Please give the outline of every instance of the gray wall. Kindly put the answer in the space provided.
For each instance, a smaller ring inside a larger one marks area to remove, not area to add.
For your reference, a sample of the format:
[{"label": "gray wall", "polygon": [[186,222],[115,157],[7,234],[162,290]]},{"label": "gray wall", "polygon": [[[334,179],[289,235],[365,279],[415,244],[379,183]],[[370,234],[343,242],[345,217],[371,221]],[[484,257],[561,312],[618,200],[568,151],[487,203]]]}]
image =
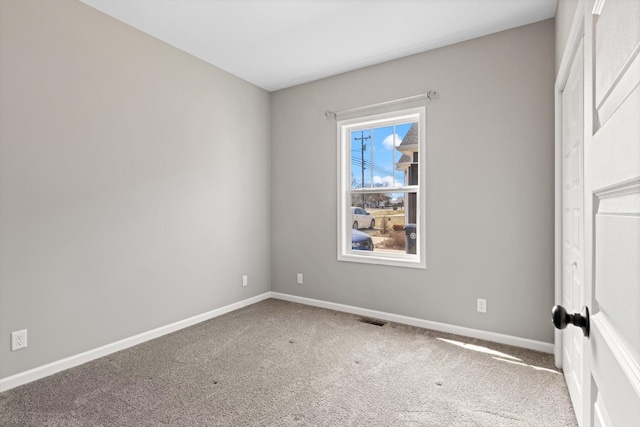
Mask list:
[{"label": "gray wall", "polygon": [[[4,377],[217,308],[270,290],[270,94],[75,1],[4,1],[0,1],[0,338],[0,377]],[[9,332],[28,328],[28,349],[9,352]],[[241,274],[249,274],[249,287],[241,287]]]},{"label": "gray wall", "polygon": [[562,57],[568,40],[569,34],[575,13],[579,2],[584,0],[558,0],[556,9],[555,24],[556,39],[555,50],[555,71],[557,75]]},{"label": "gray wall", "polygon": [[[296,295],[547,342],[554,341],[549,312],[553,304],[553,173],[553,143],[554,23],[553,19],[273,93],[272,98],[272,291]],[[426,201],[427,270],[421,270],[340,262],[336,261],[336,185],[337,163],[336,122],[324,117],[325,110],[339,110],[424,93],[431,88],[441,95],[427,108]],[[479,297],[488,299],[488,314],[476,313],[476,301]],[[296,285],[297,272],[304,274],[304,285]]]}]

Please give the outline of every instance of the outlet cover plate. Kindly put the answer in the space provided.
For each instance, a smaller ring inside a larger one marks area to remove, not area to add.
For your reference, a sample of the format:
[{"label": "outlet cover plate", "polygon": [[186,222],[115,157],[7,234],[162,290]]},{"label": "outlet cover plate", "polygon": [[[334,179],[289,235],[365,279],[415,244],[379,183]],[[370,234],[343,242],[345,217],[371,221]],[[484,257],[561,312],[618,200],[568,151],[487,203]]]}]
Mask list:
[{"label": "outlet cover plate", "polygon": [[298,273],[297,276],[297,284],[303,284],[303,275],[302,273]]},{"label": "outlet cover plate", "polygon": [[477,311],[481,313],[486,313],[487,311],[487,303],[486,299],[482,299],[478,298],[477,301]]},{"label": "outlet cover plate", "polygon": [[28,347],[27,346],[27,331],[26,329],[17,331],[11,333],[11,351],[14,351]]}]

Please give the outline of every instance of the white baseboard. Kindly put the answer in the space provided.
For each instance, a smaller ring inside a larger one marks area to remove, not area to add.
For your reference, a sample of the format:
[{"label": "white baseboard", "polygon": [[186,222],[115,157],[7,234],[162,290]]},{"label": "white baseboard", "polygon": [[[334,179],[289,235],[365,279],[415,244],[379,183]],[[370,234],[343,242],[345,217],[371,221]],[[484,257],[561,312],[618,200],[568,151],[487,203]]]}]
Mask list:
[{"label": "white baseboard", "polygon": [[296,296],[275,292],[271,292],[271,297],[277,299],[344,312],[370,317],[423,328],[443,332],[495,342],[529,349],[547,353],[554,353],[554,344],[491,332],[431,321],[373,310],[319,300]]},{"label": "white baseboard", "polygon": [[0,380],[0,392],[31,382],[90,361],[125,349],[193,325],[256,303],[271,298],[271,291],[204,313],[118,341],[29,370],[4,378]]}]

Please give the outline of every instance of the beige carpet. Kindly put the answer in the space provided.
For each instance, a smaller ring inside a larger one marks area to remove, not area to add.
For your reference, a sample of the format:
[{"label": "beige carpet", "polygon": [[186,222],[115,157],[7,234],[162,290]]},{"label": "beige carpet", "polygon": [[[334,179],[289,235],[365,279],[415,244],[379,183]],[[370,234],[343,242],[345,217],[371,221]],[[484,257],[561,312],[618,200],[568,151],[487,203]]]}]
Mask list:
[{"label": "beige carpet", "polygon": [[379,326],[358,322],[358,316],[276,300],[267,300],[251,306],[0,394],[0,425],[7,426],[434,426],[576,426],[576,423],[562,374],[553,368],[553,355],[391,323]]}]

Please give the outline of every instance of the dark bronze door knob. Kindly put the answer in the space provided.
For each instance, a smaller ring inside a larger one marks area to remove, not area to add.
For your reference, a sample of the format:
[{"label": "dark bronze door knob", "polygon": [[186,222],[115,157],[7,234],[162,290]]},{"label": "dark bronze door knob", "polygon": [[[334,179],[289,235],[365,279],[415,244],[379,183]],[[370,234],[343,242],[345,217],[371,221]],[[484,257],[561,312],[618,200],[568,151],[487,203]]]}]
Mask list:
[{"label": "dark bronze door knob", "polygon": [[557,305],[552,308],[552,318],[554,326],[558,329],[565,329],[569,323],[570,324],[577,326],[581,328],[585,337],[589,337],[590,328],[589,311],[586,305],[583,309],[582,313],[569,314],[564,307]]}]

